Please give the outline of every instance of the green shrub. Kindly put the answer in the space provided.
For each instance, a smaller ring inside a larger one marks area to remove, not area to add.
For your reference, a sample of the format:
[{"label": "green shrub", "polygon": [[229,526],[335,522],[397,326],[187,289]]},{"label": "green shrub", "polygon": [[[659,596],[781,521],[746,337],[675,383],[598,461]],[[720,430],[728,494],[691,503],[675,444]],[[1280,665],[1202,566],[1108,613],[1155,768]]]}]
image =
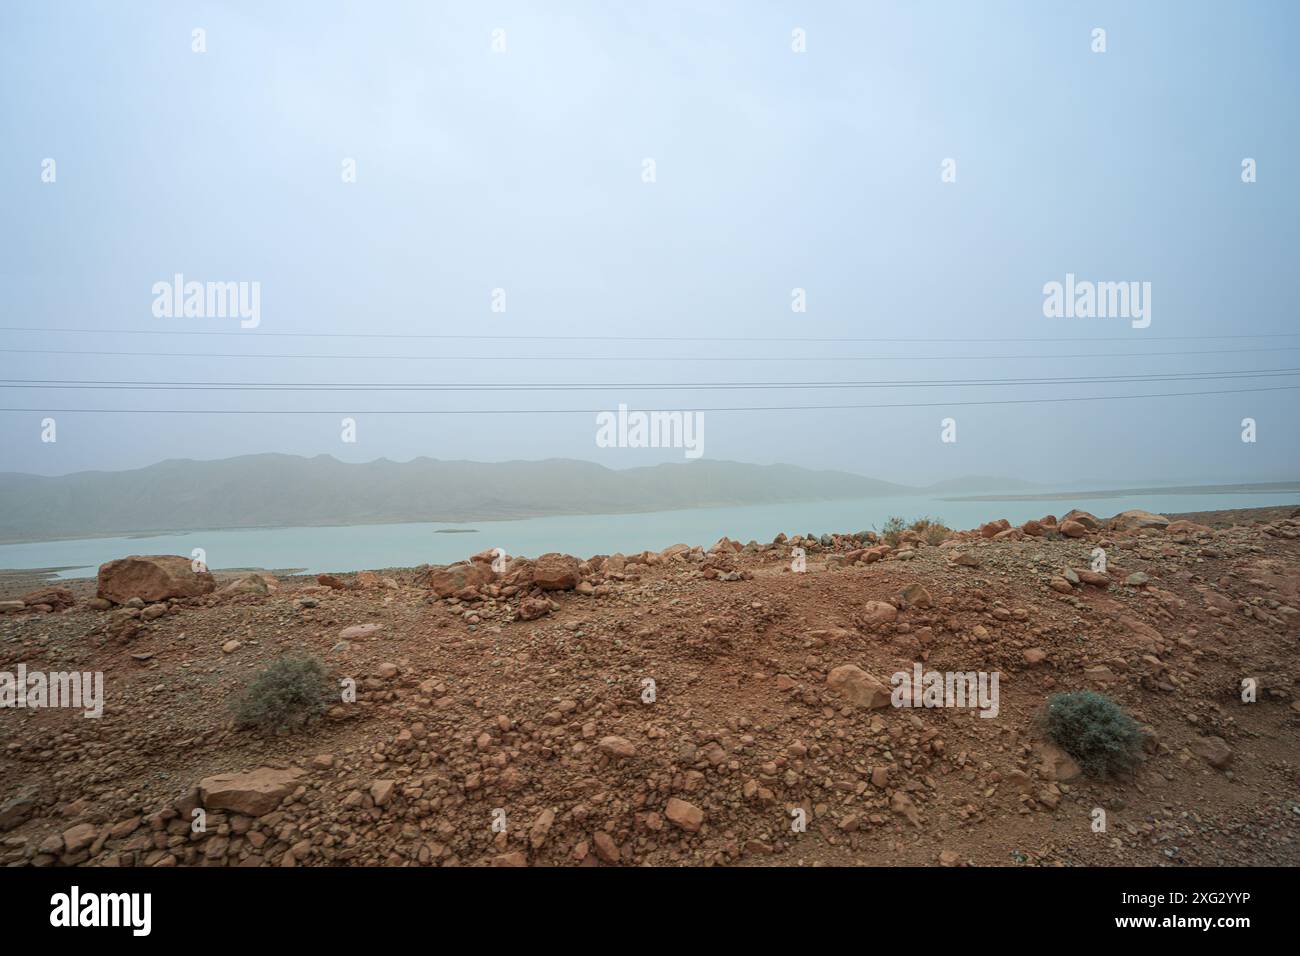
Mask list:
[{"label": "green shrub", "polygon": [[1049,699],[1044,716],[1045,730],[1048,736],[1076,760],[1085,773],[1102,778],[1131,771],[1141,759],[1143,734],[1137,722],[1110,698],[1092,691],[1057,694]]},{"label": "green shrub", "polygon": [[232,709],[238,724],[274,731],[298,728],[321,716],[328,707],[334,690],[324,664],[317,658],[304,654],[289,654],[275,660],[258,674],[233,703]]},{"label": "green shrub", "polygon": [[911,530],[919,534],[926,543],[936,547],[947,539],[952,532],[940,519],[925,516],[915,520],[910,526]]},{"label": "green shrub", "polygon": [[899,542],[899,537],[902,531],[906,529],[906,524],[903,518],[896,516],[891,516],[886,521],[882,529],[878,529],[881,540],[892,547],[896,547]]}]

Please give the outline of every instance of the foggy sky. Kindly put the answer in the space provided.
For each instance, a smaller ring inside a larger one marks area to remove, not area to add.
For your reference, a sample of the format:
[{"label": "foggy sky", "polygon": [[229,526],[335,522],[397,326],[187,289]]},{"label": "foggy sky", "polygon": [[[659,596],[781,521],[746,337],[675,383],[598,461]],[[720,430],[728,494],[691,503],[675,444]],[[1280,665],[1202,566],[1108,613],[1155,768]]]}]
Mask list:
[{"label": "foggy sky", "polygon": [[[991,379],[1300,368],[1300,333],[1296,318],[1293,287],[1300,244],[1298,7],[1285,3],[659,3],[558,3],[61,3],[0,6],[0,325],[40,330],[0,332],[0,348],[199,353],[196,357],[0,354],[3,379],[271,383],[613,383],[604,391],[394,394],[1,389],[0,432],[0,470],[53,474],[270,451],[351,459],[580,457],[618,468],[684,459],[682,451],[596,447],[595,410],[931,402],[927,408],[704,412],[704,457],[837,468],[914,485],[967,474],[1007,475],[1046,482],[1280,480],[1298,475],[1300,391],[972,407],[959,402],[1237,389],[1300,384],[1300,378],[1156,382],[762,391],[633,391],[626,384]],[[1151,325],[1140,330],[1121,318],[1045,318],[1043,286],[1070,273],[1082,280],[1151,282]],[[236,318],[154,318],[152,286],[180,272],[189,280],[259,282],[260,325],[242,331]],[[312,415],[60,414],[70,408],[322,410]],[[383,409],[547,409],[584,409],[570,414],[389,415]],[[351,332],[540,337],[528,340],[344,338]],[[357,443],[340,441],[340,412],[357,419]],[[716,337],[723,341],[638,341],[631,336]],[[57,443],[40,441],[44,417],[57,419]],[[943,418],[957,420],[957,442],[939,441]],[[1258,441],[1240,441],[1244,417],[1257,420]],[[335,358],[221,358],[214,355],[331,355]],[[1258,182],[1241,182],[1245,157],[1256,159]],[[807,312],[791,311],[793,288],[806,289]],[[207,53],[192,52],[192,29],[205,29]],[[807,52],[791,51],[793,29],[806,30]],[[1095,27],[1106,29],[1106,53],[1091,51]],[[56,160],[56,182],[41,182],[43,159]],[[342,182],[343,160],[356,160],[356,183]],[[956,182],[940,181],[946,158],[956,160]],[[496,288],[505,289],[506,312],[490,310]],[[655,160],[656,182],[643,182],[644,159]]]}]

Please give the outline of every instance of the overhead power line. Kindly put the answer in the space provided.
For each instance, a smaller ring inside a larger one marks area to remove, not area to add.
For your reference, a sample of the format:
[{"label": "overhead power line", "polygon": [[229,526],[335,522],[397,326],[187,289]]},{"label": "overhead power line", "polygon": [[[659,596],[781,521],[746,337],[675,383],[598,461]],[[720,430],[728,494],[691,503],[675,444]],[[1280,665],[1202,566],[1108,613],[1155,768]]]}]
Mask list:
[{"label": "overhead power line", "polygon": [[[206,329],[129,329],[34,327],[0,327],[0,332],[31,332],[73,334],[238,336],[246,337],[414,339],[497,341],[665,341],[688,342],[765,342],[782,343],[803,342],[836,343],[856,342],[895,343],[969,343],[1133,341],[1134,336],[1046,337],[974,337],[968,338],[918,337],[708,336],[661,335],[657,336],[615,335],[526,335],[520,334],[498,335],[379,332],[340,332],[270,331],[243,329],[210,330]],[[1279,338],[1300,336],[1300,332],[1165,336],[1146,340],[1152,342],[1175,341]]]},{"label": "overhead power line", "polygon": [[708,356],[688,355],[668,356],[544,355],[447,355],[375,354],[225,353],[59,349],[20,349],[0,348],[0,354],[14,354],[159,358],[332,360],[411,361],[476,361],[689,362],[780,362],[785,363],[871,361],[964,361],[1125,358],[1268,353],[1300,350],[1300,346],[1272,346],[1254,348],[1187,350],[1174,351],[1033,354],[913,356],[840,355],[828,356],[793,356],[786,354],[774,356]]},{"label": "overhead power line", "polygon": [[1165,382],[1284,377],[1300,374],[1300,368],[1262,370],[1237,370],[1120,375],[976,379],[886,380],[863,381],[693,382],[515,383],[347,383],[139,382],[79,380],[0,379],[0,386],[23,389],[43,389],[212,391],[439,391],[453,392],[635,390],[723,390],[752,389],[771,390],[891,388],[927,388]]},{"label": "overhead power line", "polygon": [[[1062,403],[1257,393],[1300,389],[1300,384],[1257,388],[1074,397],[950,401],[854,404],[745,406],[653,409],[662,412],[746,412],[803,411],[902,408],[939,408],[1006,405]],[[26,408],[4,407],[0,412],[34,413],[46,415],[59,414],[179,414],[186,415],[209,414],[252,415],[479,415],[571,414],[598,414],[611,409],[538,408],[508,409],[348,409],[335,410],[313,409],[258,409],[90,408]]]}]

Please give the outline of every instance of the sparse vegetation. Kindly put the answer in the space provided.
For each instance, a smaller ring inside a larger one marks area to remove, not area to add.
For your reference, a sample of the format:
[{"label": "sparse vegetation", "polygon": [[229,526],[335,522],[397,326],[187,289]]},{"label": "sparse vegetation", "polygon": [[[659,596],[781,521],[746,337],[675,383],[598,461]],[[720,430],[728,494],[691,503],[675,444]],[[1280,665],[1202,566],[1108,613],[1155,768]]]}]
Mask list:
[{"label": "sparse vegetation", "polygon": [[1102,778],[1131,771],[1141,759],[1143,734],[1137,722],[1109,697],[1092,691],[1055,694],[1048,702],[1044,716],[1045,730],[1048,736],[1076,760],[1085,773]]},{"label": "sparse vegetation", "polygon": [[909,522],[900,516],[890,516],[881,528],[877,530],[880,540],[892,547],[897,547],[905,531],[913,532],[929,545],[936,546],[946,540],[952,533],[951,529],[944,525],[940,519],[924,516]]},{"label": "sparse vegetation", "polygon": [[892,547],[896,547],[900,539],[900,535],[906,528],[906,523],[901,516],[891,516],[886,521],[883,527],[877,530],[882,541]]},{"label": "sparse vegetation", "polygon": [[941,519],[924,516],[917,519],[910,525],[910,529],[919,534],[926,543],[932,546],[938,546],[952,534],[952,530],[945,525]]},{"label": "sparse vegetation", "polygon": [[254,727],[275,732],[301,727],[322,715],[327,708],[333,689],[324,664],[317,658],[304,654],[289,654],[275,660],[258,674],[233,703],[232,707],[237,723],[242,727]]}]

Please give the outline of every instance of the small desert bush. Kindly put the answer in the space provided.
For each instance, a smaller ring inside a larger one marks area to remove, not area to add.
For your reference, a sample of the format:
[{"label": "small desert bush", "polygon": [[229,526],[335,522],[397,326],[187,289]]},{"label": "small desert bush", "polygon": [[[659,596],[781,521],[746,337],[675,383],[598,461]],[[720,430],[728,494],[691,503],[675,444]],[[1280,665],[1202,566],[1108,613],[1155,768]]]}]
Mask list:
[{"label": "small desert bush", "polygon": [[1043,718],[1046,735],[1073,757],[1085,773],[1102,778],[1131,771],[1141,759],[1143,734],[1138,723],[1110,698],[1091,691],[1058,694],[1049,699]]},{"label": "small desert bush", "polygon": [[902,517],[896,516],[892,516],[887,519],[882,528],[877,530],[882,541],[892,547],[896,547],[899,542],[901,532],[906,529],[906,523]]},{"label": "small desert bush", "polygon": [[275,732],[298,728],[321,716],[327,709],[333,688],[324,664],[317,658],[304,654],[290,654],[278,658],[257,674],[246,688],[234,701],[232,707],[236,721],[241,727],[254,727]]},{"label": "small desert bush", "polygon": [[915,520],[910,526],[911,530],[919,534],[926,543],[935,547],[945,541],[952,532],[940,519],[925,516]]}]

